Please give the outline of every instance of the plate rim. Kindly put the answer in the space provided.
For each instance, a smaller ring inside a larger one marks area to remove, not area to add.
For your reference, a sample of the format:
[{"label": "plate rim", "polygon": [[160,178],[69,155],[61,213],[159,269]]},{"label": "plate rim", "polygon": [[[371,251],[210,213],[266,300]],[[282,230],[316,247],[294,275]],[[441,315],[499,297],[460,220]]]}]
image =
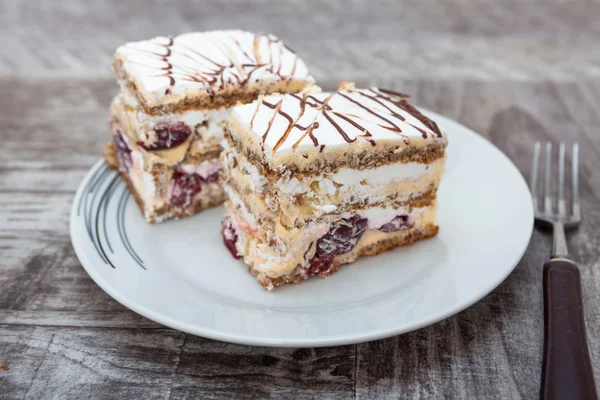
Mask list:
[{"label": "plate rim", "polygon": [[[492,281],[475,296],[441,312],[422,319],[411,324],[404,324],[397,328],[381,330],[374,330],[366,333],[335,337],[278,339],[271,337],[260,337],[228,333],[213,329],[181,323],[176,319],[157,313],[151,309],[127,298],[105,280],[96,269],[83,248],[83,243],[79,243],[75,231],[80,228],[75,226],[78,201],[82,194],[84,188],[96,170],[102,167],[104,161],[101,157],[88,171],[85,177],[79,185],[74,196],[69,219],[69,231],[73,248],[78,259],[84,269],[91,278],[102,290],[119,303],[131,310],[156,323],[190,334],[210,339],[243,345],[247,345],[267,347],[319,347],[336,346],[369,342],[403,334],[437,323],[461,312],[480,301],[503,283],[514,270],[527,250],[530,242],[534,224],[532,202],[527,202],[527,214],[531,216],[528,231],[527,239],[517,253],[517,257],[505,271],[496,281]],[[426,113],[439,120],[456,125],[476,140],[481,140],[489,146],[491,151],[495,151],[520,178],[514,182],[529,192],[529,187],[525,179],[512,160],[491,141],[459,122],[426,109],[420,108]]]}]

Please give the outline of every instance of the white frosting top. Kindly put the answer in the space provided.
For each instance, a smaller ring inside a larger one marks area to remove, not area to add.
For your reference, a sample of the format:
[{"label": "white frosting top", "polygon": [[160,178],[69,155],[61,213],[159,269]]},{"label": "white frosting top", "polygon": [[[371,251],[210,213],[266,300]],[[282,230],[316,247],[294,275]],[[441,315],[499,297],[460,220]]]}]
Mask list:
[{"label": "white frosting top", "polygon": [[135,82],[137,90],[147,97],[159,98],[169,94],[184,94],[200,91],[207,95],[234,87],[251,86],[259,82],[263,86],[285,80],[295,79],[310,82],[314,82],[306,66],[293,51],[273,35],[261,33],[257,34],[236,30],[201,32],[183,34],[175,37],[157,37],[150,40],[127,43],[116,50],[115,57],[123,62],[123,67],[130,79]]},{"label": "white frosting top", "polygon": [[375,146],[378,141],[394,141],[407,146],[414,140],[425,141],[443,138],[443,134],[436,124],[406,101],[407,95],[383,89],[373,88],[339,91],[335,93],[312,93],[276,95],[267,96],[250,104],[234,107],[232,115],[250,135],[261,144],[265,155],[273,157],[283,155],[290,152],[312,150],[316,148],[320,151],[356,143],[363,143]]}]

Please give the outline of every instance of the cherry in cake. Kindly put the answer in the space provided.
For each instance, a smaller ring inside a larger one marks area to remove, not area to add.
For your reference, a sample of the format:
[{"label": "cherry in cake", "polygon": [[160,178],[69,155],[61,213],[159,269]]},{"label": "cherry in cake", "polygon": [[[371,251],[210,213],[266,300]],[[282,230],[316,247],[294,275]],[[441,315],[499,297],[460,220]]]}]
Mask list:
[{"label": "cherry in cake", "polygon": [[372,255],[434,236],[439,232],[436,220],[438,187],[444,170],[447,138],[437,124],[408,103],[406,95],[386,89],[355,89],[350,83],[334,93],[310,92],[267,96],[247,105],[236,107],[227,123],[222,156],[222,181],[229,200],[225,202],[227,229],[223,230],[226,245],[234,255],[241,257],[261,284],[269,290],[286,283],[295,283],[317,275],[324,277],[364,255]]}]

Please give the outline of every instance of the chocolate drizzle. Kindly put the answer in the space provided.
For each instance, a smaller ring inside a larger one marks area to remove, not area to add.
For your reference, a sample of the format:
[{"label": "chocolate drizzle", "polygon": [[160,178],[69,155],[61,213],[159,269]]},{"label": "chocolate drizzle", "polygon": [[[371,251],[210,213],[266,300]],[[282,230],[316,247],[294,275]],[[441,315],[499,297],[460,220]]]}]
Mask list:
[{"label": "chocolate drizzle", "polygon": [[[173,66],[168,60],[172,53],[171,48],[174,42],[173,37],[169,36],[168,39],[168,44],[161,45],[166,49],[166,54],[162,55],[155,53],[153,54],[160,56],[161,60],[165,62],[166,66],[160,69],[165,71],[164,76],[169,77],[169,86],[174,86],[175,80],[172,75]],[[167,89],[165,93],[167,96],[170,92],[170,89]]]},{"label": "chocolate drizzle", "polygon": [[[353,143],[359,138],[364,139],[373,146],[377,145],[373,135],[365,123],[374,124],[379,127],[398,134],[406,145],[410,144],[409,135],[402,130],[409,126],[417,130],[425,139],[429,137],[443,137],[436,123],[432,121],[406,101],[407,95],[389,90],[372,88],[367,90],[340,91],[335,94],[318,98],[319,94],[287,94],[275,104],[263,100],[258,103],[250,122],[250,129],[254,125],[256,116],[260,111],[262,105],[274,111],[270,118],[266,130],[262,136],[262,145],[263,149],[277,115],[284,117],[287,121],[287,127],[278,139],[273,147],[273,152],[277,151],[289,138],[294,128],[302,132],[299,138],[291,146],[294,151],[308,135],[314,147],[318,147],[320,152],[324,151],[326,144],[320,143],[318,132],[320,126],[316,115],[311,123],[304,125],[299,122],[309,108],[317,111],[346,143]],[[299,104],[299,110],[295,119],[288,113],[284,111],[285,98],[298,100]],[[417,126],[415,121],[410,122],[402,112],[406,113],[422,123],[423,127]],[[344,112],[346,107],[340,106],[340,101],[349,103],[355,107],[351,107],[351,112]],[[366,114],[357,115],[356,107],[373,116],[375,120],[371,118],[365,119]],[[360,101],[361,97],[365,98],[367,102]],[[335,108],[330,104],[335,100]]]},{"label": "chocolate drizzle", "polygon": [[282,113],[280,111],[283,100],[281,100],[276,104],[274,105],[263,100],[262,103],[263,104],[268,107],[275,110],[275,112],[272,117],[268,124],[268,126],[263,136],[262,135],[262,140],[263,146],[266,139],[276,117],[278,113],[280,113],[287,116],[291,124],[291,119],[288,114]]},{"label": "chocolate drizzle", "polygon": [[410,97],[409,95],[399,92],[393,91],[388,89],[378,88],[379,91],[385,94],[398,97],[400,98],[404,98],[405,99]]},{"label": "chocolate drizzle", "polygon": [[318,141],[314,135],[313,135],[312,131],[318,128],[319,128],[319,123],[315,121],[307,127],[303,127],[299,124],[295,124],[294,127],[295,127],[305,132],[304,133],[298,140],[296,141],[292,147],[295,150],[299,145],[304,138],[308,135],[312,141],[314,146],[318,146]]},{"label": "chocolate drizzle", "polygon": [[[337,117],[351,123],[354,127],[366,133],[360,136],[368,137],[372,135],[364,128],[344,115],[332,110],[332,108],[328,103],[332,96],[328,96],[322,101],[311,95],[305,93],[302,98],[295,94],[291,94],[292,97],[300,101],[300,105],[301,109],[300,116],[304,115],[306,104],[320,111],[328,121],[337,131],[347,143],[353,143],[357,138],[351,139],[336,121],[330,116],[329,111],[330,111]],[[311,132],[311,138],[315,147],[319,144],[318,140],[312,135],[312,129]],[[318,123],[315,122],[311,125],[314,126],[313,130],[319,127]],[[320,152],[324,151],[325,145],[321,145]],[[298,145],[303,136],[294,146]],[[374,146],[374,143],[371,139],[370,141]]]},{"label": "chocolate drizzle", "polygon": [[[372,135],[371,133],[354,121],[348,117],[344,115],[337,112],[333,112],[333,114],[346,121],[352,125],[359,130],[365,132],[361,137],[363,137],[373,146],[377,145],[376,144],[374,140],[369,138],[373,136]],[[356,139],[352,140],[353,141]]]},{"label": "chocolate drizzle", "polygon": [[[282,81],[292,79],[295,75],[299,60],[298,55],[271,34],[259,33],[254,35],[243,32],[234,32],[222,32],[223,36],[218,36],[197,38],[193,36],[189,40],[185,40],[186,35],[182,38],[172,37],[156,39],[150,42],[166,50],[156,51],[141,48],[138,43],[124,45],[127,50],[149,54],[159,59],[165,65],[158,67],[134,59],[127,62],[134,64],[140,64],[147,68],[155,68],[160,72],[154,77],[165,77],[169,79],[169,86],[175,86],[178,81],[206,83],[208,92],[212,94],[228,85],[246,86],[257,71],[263,69],[276,76]],[[195,46],[195,40],[203,42],[203,46]],[[251,43],[246,42],[246,34],[250,37]],[[220,54],[224,57],[215,57],[214,53]],[[207,47],[204,43],[215,44]],[[171,90],[167,89],[166,94],[170,94]],[[185,61],[181,62],[182,57]]]},{"label": "chocolate drizzle", "polygon": [[[405,94],[385,89],[376,89],[385,95],[378,94],[374,89],[368,89],[378,98],[387,100],[408,113],[425,125],[429,129],[437,135],[437,137],[442,137],[441,131],[436,123],[423,114],[406,100],[409,96]],[[427,136],[427,132],[413,124],[409,124],[421,132],[425,139]],[[391,111],[390,108],[384,105],[387,109]],[[379,100],[378,103],[383,105]],[[395,96],[398,99],[394,99]],[[370,98],[375,99],[371,96]]]},{"label": "chocolate drizzle", "polygon": [[323,114],[330,123],[338,132],[343,138],[346,142],[350,143],[354,142],[357,138],[351,139],[345,132],[334,120],[327,112],[325,109],[321,109]]}]

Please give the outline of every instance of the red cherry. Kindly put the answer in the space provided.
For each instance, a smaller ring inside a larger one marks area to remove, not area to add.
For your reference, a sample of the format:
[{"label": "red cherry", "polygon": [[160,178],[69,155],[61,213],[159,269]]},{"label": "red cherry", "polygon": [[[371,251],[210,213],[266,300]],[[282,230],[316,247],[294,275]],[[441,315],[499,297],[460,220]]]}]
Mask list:
[{"label": "red cherry", "polygon": [[237,251],[236,244],[238,237],[232,225],[230,217],[226,217],[222,222],[222,231],[223,241],[226,247],[230,252],[234,259],[239,259],[241,258]]},{"label": "red cherry", "polygon": [[191,128],[181,121],[174,124],[160,123],[153,127],[156,135],[154,142],[148,146],[142,142],[138,142],[138,145],[148,151],[170,149],[178,146],[185,142],[191,134]]},{"label": "red cherry", "polygon": [[170,201],[172,204],[185,209],[191,204],[196,194],[201,190],[202,184],[202,178],[196,174],[188,174],[177,170],[172,176],[173,183]]},{"label": "red cherry", "polygon": [[131,151],[129,148],[122,135],[122,131],[119,129],[113,137],[113,140],[115,144],[119,161],[120,167],[126,172],[131,168],[133,164],[131,155]]},{"label": "red cherry", "polygon": [[343,254],[350,252],[356,245],[364,233],[367,227],[368,219],[357,215],[350,218],[340,220],[333,224],[328,233],[319,239],[316,244],[317,248],[314,256],[310,262],[310,266],[306,272],[308,276],[313,276],[328,271],[331,267],[334,257]]}]

